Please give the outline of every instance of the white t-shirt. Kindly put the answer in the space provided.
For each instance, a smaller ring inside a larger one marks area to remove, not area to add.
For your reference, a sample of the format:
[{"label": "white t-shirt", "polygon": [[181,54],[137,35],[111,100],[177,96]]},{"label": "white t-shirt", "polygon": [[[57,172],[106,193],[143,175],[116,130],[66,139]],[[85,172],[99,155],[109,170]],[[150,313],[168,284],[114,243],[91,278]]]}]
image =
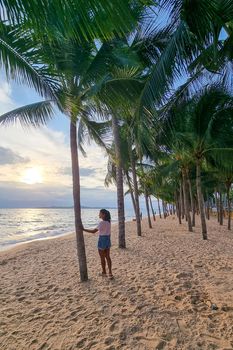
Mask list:
[{"label": "white t-shirt", "polygon": [[99,235],[110,235],[111,233],[111,223],[107,221],[101,221],[98,226]]}]

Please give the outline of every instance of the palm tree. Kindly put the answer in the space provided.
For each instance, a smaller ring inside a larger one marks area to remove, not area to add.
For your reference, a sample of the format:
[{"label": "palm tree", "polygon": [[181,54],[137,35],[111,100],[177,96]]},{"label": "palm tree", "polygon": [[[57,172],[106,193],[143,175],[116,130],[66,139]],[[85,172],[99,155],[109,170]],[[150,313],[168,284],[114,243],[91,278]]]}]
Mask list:
[{"label": "palm tree", "polygon": [[126,248],[125,233],[125,219],[124,198],[123,176],[123,167],[121,153],[120,149],[121,151],[120,135],[119,130],[118,121],[113,112],[112,115],[112,127],[114,139],[115,147],[115,156],[117,160],[116,163],[116,174],[117,192],[118,214],[118,221],[119,231],[118,242],[119,248]]},{"label": "palm tree", "polygon": [[[124,118],[123,124],[124,128],[120,128],[120,155],[122,162],[122,170],[125,182],[129,189],[124,195],[130,193],[135,214],[136,220],[139,218],[140,224],[140,230],[138,230],[138,223],[137,226],[137,235],[141,237],[141,224],[139,204],[139,194],[138,190],[137,177],[135,180],[136,172],[136,166],[135,161],[136,157],[135,153],[132,149],[131,139],[128,136],[128,128],[126,124],[126,120]],[[114,183],[117,187],[117,177],[116,173],[117,167],[117,161],[115,149],[115,139],[111,149],[107,152],[109,153],[108,166],[108,172],[105,179],[105,184],[108,185]],[[134,170],[132,164],[132,156],[134,163]],[[130,173],[132,173],[132,180],[130,174]],[[134,185],[136,180],[136,186]]]},{"label": "palm tree", "polygon": [[186,168],[182,168],[182,178],[183,188],[184,200],[185,208],[186,220],[187,218],[189,232],[193,232],[191,219],[190,213],[189,198],[188,200],[189,192],[188,186],[187,173],[188,173]]},{"label": "palm tree", "polygon": [[151,194],[153,182],[153,176],[152,178],[151,168],[144,167],[142,163],[141,163],[138,170],[139,184],[140,184],[139,191],[144,194],[146,207],[147,213],[148,222],[149,228],[152,228],[152,224],[151,219],[149,202],[149,198]]}]

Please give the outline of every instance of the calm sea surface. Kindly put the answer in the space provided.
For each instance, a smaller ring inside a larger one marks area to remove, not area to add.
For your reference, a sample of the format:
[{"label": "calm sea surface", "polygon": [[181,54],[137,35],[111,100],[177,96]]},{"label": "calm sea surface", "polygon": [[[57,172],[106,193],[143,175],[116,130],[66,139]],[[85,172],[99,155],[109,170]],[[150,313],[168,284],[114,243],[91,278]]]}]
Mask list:
[{"label": "calm sea surface", "polygon": [[[44,208],[42,209],[0,209],[0,250],[4,250],[18,244],[36,240],[44,239],[63,235],[70,232],[74,231],[74,214],[72,208],[50,209]],[[99,221],[98,217],[99,209],[82,209],[82,219],[85,227],[95,227]],[[113,223],[117,221],[117,209],[110,209]],[[126,214],[126,220],[133,218],[133,212],[129,211]]]}]

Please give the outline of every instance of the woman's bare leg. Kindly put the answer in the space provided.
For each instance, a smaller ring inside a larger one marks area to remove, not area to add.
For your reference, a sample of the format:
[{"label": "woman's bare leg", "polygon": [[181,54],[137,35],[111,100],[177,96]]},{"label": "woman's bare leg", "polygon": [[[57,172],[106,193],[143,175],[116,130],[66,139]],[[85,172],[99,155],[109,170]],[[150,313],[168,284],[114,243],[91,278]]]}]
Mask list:
[{"label": "woman's bare leg", "polygon": [[101,258],[102,273],[104,275],[106,275],[106,269],[105,254],[105,250],[103,250],[99,249],[98,252],[99,250],[100,260]]},{"label": "woman's bare leg", "polygon": [[106,249],[105,250],[105,258],[106,258],[109,271],[109,276],[112,276],[112,262],[110,256],[110,248]]}]

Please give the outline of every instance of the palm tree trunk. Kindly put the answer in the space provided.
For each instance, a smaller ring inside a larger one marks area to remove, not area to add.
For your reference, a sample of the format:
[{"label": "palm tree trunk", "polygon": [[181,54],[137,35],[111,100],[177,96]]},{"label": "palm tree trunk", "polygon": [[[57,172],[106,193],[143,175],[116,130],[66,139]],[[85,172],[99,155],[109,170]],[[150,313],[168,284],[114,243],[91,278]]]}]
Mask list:
[{"label": "palm tree trunk", "polygon": [[71,158],[72,167],[73,189],[74,210],[75,220],[75,229],[76,235],[77,249],[79,265],[80,277],[81,281],[87,281],[88,277],[86,257],[84,237],[83,232],[83,227],[81,219],[81,214],[80,191],[80,186],[79,163],[78,156],[77,139],[77,135],[76,122],[70,122],[70,136]]},{"label": "palm tree trunk", "polygon": [[216,189],[215,194],[216,207],[217,211],[217,221],[220,222],[220,216],[219,203],[218,194]]},{"label": "palm tree trunk", "polygon": [[158,207],[160,219],[162,218],[161,211],[159,198],[157,196]]},{"label": "palm tree trunk", "polygon": [[181,217],[180,201],[179,199],[180,199],[179,193],[180,192],[176,191],[176,210],[177,216],[179,220],[179,224],[182,224]]},{"label": "palm tree trunk", "polygon": [[149,198],[152,214],[153,216],[153,220],[156,221],[156,219],[153,207],[151,197],[150,195]]},{"label": "palm tree trunk", "polygon": [[231,204],[230,195],[230,191],[231,183],[229,184],[227,184],[227,199],[228,215],[228,230],[231,230]]},{"label": "palm tree trunk", "polygon": [[148,219],[149,228],[152,228],[152,225],[150,215],[149,203],[148,196],[147,192],[145,192],[145,197],[146,207],[147,211]]},{"label": "palm tree trunk", "polygon": [[227,205],[226,200],[226,196],[224,193],[223,197],[223,218],[226,218],[226,210],[224,208],[226,208]]},{"label": "palm tree trunk", "polygon": [[170,215],[173,215],[172,204],[169,204]]},{"label": "palm tree trunk", "polygon": [[134,195],[133,190],[130,179],[128,171],[126,171],[127,184],[128,184],[129,189],[131,197],[134,210],[135,214],[135,218],[136,216],[136,205]]},{"label": "palm tree trunk", "polygon": [[196,181],[197,193],[199,209],[201,222],[203,239],[206,240],[207,240],[207,230],[205,217],[204,208],[203,195],[202,197],[201,182],[200,162],[201,161],[197,160],[196,165]]},{"label": "palm tree trunk", "polygon": [[195,224],[195,208],[193,195],[192,190],[191,182],[188,176],[188,183],[190,198],[191,205],[192,217],[192,225],[194,228]]},{"label": "palm tree trunk", "polygon": [[117,192],[118,212],[118,234],[119,232],[118,240],[118,244],[119,248],[126,248],[125,235],[125,219],[124,202],[124,198],[123,179],[123,172],[121,167],[116,167],[116,174],[117,188]]},{"label": "palm tree trunk", "polygon": [[188,194],[188,190],[187,177],[186,172],[183,168],[182,172],[183,182],[183,191],[184,197],[185,213],[187,220],[188,224],[188,228],[189,232],[193,232],[191,218],[189,208]]},{"label": "palm tree trunk", "polygon": [[126,248],[125,235],[125,221],[124,200],[124,193],[123,178],[122,163],[120,145],[120,141],[119,128],[117,119],[114,114],[113,116],[112,114],[112,124],[113,132],[115,147],[116,161],[117,159],[116,170],[117,194],[118,210],[118,244],[119,248]]},{"label": "palm tree trunk", "polygon": [[199,215],[199,211],[198,200],[199,199],[195,198],[195,203],[196,215],[198,216]]},{"label": "palm tree trunk", "polygon": [[172,205],[172,214],[175,215],[176,214],[176,210],[174,202]]},{"label": "palm tree trunk", "polygon": [[183,195],[182,182],[182,178],[180,181],[180,204],[181,214],[181,218],[184,219],[184,202],[183,197],[184,199]]},{"label": "palm tree trunk", "polygon": [[219,194],[219,210],[220,208],[219,212],[220,216],[220,220],[219,221],[220,225],[223,225],[223,208],[222,193],[220,189]]},{"label": "palm tree trunk", "polygon": [[130,147],[129,151],[131,164],[133,181],[134,190],[135,198],[136,218],[137,230],[137,235],[140,236],[142,235],[141,224],[141,222],[140,207],[139,202],[138,185],[137,178],[135,161],[131,146]]},{"label": "palm tree trunk", "polygon": [[206,214],[207,220],[210,220],[210,205],[208,192],[206,190],[206,199],[207,197],[206,205],[207,203],[206,210]]},{"label": "palm tree trunk", "polygon": [[165,203],[166,216],[167,218],[170,214],[169,209],[169,207],[166,201]]},{"label": "palm tree trunk", "polygon": [[162,199],[162,206],[164,219],[166,219],[167,215],[166,214],[166,210],[164,201]]}]

